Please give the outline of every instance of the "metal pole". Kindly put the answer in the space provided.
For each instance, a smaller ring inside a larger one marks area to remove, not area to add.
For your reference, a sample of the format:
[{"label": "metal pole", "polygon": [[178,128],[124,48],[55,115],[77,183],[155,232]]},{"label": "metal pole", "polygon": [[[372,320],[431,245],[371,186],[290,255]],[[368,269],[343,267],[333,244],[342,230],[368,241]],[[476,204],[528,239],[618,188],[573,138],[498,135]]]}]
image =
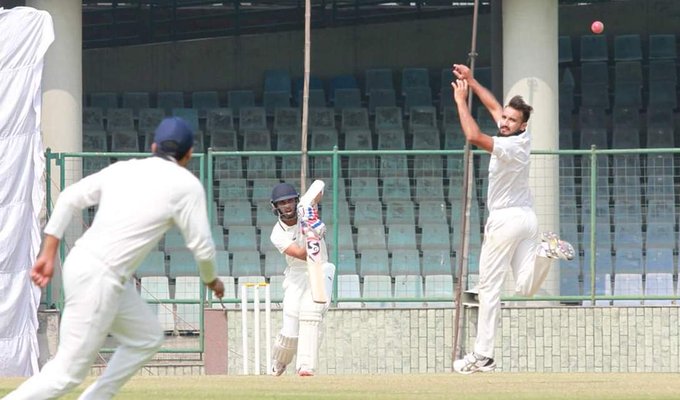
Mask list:
[{"label": "metal pole", "polygon": [[[463,210],[461,222],[461,242],[459,250],[456,291],[455,296],[455,304],[454,337],[452,351],[452,359],[458,359],[462,352],[460,336],[463,327],[462,308],[461,301],[464,281],[467,281],[467,269],[469,245],[469,235],[470,205],[472,200],[470,180],[472,179],[472,156],[470,147],[470,143],[466,140],[464,151],[464,165],[463,194],[462,206]],[[471,49],[469,54],[470,60],[470,69],[473,76],[476,56],[476,43],[479,0],[475,0],[474,5],[472,30]],[[471,110],[473,94],[471,90],[468,95],[468,106]]]}]

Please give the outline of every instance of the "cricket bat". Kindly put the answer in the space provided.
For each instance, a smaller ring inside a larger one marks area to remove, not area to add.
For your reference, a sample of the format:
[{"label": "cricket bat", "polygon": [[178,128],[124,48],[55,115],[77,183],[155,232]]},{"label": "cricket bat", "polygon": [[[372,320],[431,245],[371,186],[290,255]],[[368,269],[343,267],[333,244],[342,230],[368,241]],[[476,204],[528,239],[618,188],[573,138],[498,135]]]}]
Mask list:
[{"label": "cricket bat", "polygon": [[322,222],[318,220],[310,220],[306,217],[308,208],[311,207],[318,211],[318,204],[323,196],[325,184],[322,180],[315,180],[300,199],[298,206],[298,222],[300,225],[301,232],[305,237],[306,242],[308,275],[310,280],[310,284],[312,296],[314,302],[324,304],[328,302],[328,297],[325,288],[325,279],[323,269],[324,264],[328,262],[328,256],[326,243],[324,237],[318,234],[313,225]]}]

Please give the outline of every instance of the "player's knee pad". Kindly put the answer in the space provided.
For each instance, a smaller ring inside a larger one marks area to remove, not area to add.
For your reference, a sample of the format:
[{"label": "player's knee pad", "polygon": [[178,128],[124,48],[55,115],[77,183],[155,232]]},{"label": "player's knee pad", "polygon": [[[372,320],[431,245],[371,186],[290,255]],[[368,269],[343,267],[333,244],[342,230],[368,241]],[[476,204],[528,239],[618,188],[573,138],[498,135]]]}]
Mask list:
[{"label": "player's knee pad", "polygon": [[316,370],[318,361],[318,351],[321,338],[323,314],[322,309],[323,305],[314,304],[314,306],[300,310],[300,329],[297,354],[296,369],[307,371],[312,373]]},{"label": "player's knee pad", "polygon": [[273,360],[280,363],[284,365],[288,365],[292,360],[296,353],[298,345],[298,337],[289,337],[278,334],[274,342],[272,350],[272,356]]}]

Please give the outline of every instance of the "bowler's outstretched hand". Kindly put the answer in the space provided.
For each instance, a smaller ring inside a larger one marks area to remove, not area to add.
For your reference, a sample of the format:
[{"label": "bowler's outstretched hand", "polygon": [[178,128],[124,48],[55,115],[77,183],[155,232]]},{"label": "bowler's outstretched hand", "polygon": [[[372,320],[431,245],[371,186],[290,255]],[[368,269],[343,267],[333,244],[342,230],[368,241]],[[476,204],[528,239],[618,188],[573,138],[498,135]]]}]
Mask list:
[{"label": "bowler's outstretched hand", "polygon": [[454,75],[455,75],[457,79],[466,80],[470,79],[471,77],[471,72],[469,67],[463,64],[453,64],[453,68],[452,71]]},{"label": "bowler's outstretched hand", "polygon": [[468,84],[466,80],[461,79],[457,79],[456,81],[451,83],[454,93],[454,99],[457,104],[466,104],[468,96]]}]

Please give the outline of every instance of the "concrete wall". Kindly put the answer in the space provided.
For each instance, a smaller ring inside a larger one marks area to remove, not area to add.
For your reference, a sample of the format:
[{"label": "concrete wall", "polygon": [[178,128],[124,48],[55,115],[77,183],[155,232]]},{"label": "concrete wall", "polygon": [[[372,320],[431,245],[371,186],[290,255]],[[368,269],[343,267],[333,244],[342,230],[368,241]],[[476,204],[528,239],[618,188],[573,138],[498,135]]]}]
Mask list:
[{"label": "concrete wall", "polygon": [[[293,77],[301,76],[303,67],[303,31],[296,31],[126,47],[86,50],[83,55],[84,92],[111,91],[119,92],[136,90],[154,92],[166,90],[192,91],[196,90],[261,89],[263,72],[268,69],[277,68],[288,69]],[[312,73],[324,78],[344,73],[354,73],[359,79],[366,68],[377,67],[390,67],[397,71],[403,67],[418,66],[431,68],[434,85],[439,82],[439,70],[455,62],[465,62],[470,48],[471,16],[313,30],[312,35]],[[612,55],[614,34],[639,33],[645,38],[648,33],[680,33],[680,3],[672,0],[631,0],[624,2],[610,2],[588,6],[563,6],[559,8],[559,35],[571,35],[574,39],[574,55],[579,52],[578,35],[589,34],[590,23],[597,18],[604,21]],[[489,65],[491,47],[489,14],[482,14],[479,21],[478,52],[478,65]]]}]

